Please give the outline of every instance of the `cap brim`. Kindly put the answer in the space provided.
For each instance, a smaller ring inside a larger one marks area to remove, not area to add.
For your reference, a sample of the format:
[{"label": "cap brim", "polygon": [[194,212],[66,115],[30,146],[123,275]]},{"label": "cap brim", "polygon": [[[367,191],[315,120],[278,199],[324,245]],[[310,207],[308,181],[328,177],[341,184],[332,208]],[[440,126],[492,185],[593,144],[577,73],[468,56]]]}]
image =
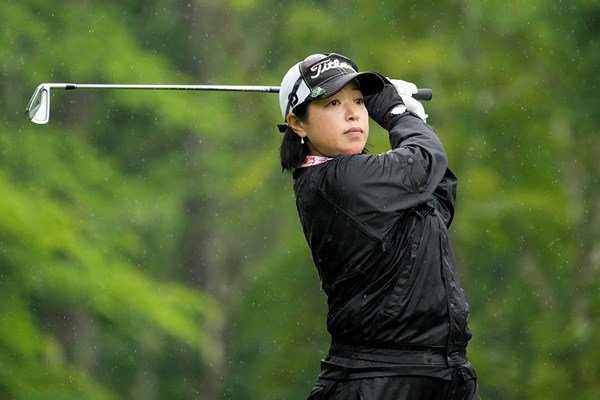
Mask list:
[{"label": "cap brim", "polygon": [[385,84],[382,78],[378,74],[371,72],[362,72],[358,73],[351,73],[342,75],[320,85],[325,91],[319,96],[312,99],[318,99],[330,97],[342,89],[346,84],[355,79],[358,81],[361,92],[365,95],[369,95],[377,93],[383,90]]}]

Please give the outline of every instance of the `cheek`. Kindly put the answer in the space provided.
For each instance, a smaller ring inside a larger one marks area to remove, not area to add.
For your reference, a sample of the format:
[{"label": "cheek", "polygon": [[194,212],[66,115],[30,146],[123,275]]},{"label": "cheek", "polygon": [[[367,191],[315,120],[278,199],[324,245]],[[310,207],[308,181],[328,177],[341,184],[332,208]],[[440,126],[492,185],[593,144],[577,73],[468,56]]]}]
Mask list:
[{"label": "cheek", "polygon": [[313,118],[307,126],[306,133],[313,138],[313,140],[325,140],[330,133],[335,130],[334,124],[332,124],[332,120],[327,118]]}]

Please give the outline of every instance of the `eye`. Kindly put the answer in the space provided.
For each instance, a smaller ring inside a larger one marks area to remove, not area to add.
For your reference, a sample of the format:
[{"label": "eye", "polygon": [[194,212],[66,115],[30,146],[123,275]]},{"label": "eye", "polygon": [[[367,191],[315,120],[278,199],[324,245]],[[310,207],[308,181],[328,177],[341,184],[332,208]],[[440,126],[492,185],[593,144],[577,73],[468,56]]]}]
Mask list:
[{"label": "eye", "polygon": [[364,98],[359,98],[355,100],[356,104],[363,105],[365,102]]},{"label": "eye", "polygon": [[330,100],[329,105],[334,106],[336,106],[340,104],[340,101],[336,99],[331,101]]}]

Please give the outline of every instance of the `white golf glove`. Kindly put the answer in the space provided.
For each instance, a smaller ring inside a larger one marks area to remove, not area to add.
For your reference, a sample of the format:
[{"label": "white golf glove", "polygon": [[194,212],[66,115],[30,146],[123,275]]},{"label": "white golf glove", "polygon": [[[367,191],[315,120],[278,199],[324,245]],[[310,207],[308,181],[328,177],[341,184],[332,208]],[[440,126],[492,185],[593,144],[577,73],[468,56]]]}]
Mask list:
[{"label": "white golf glove", "polygon": [[402,99],[407,109],[412,112],[418,116],[425,122],[429,115],[425,113],[424,107],[422,103],[412,97],[418,90],[417,86],[413,83],[402,80],[387,78],[394,86]]}]

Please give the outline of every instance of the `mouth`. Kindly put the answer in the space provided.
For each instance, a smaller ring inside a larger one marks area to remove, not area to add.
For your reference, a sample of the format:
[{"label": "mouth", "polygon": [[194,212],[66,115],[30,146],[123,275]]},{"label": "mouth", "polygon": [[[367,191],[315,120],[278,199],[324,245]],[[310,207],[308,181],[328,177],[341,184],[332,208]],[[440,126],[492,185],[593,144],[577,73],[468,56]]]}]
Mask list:
[{"label": "mouth", "polygon": [[356,135],[364,133],[362,132],[364,131],[360,128],[356,127],[355,128],[351,128],[344,132],[344,134],[349,135]]}]

